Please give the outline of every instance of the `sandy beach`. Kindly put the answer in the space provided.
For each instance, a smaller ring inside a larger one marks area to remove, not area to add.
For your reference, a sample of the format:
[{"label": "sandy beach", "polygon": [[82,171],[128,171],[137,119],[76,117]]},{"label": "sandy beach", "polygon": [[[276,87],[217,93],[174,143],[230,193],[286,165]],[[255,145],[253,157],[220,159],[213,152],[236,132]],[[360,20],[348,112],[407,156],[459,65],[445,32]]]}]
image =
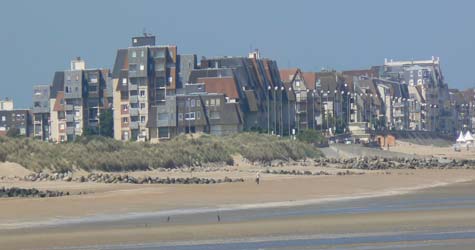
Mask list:
[{"label": "sandy beach", "polygon": [[[45,181],[24,181],[20,178],[33,173],[15,163],[0,163],[0,176],[4,176],[0,187],[16,187],[69,192],[73,195],[50,198],[0,198],[0,244],[3,249],[48,249],[52,247],[86,247],[77,249],[96,249],[87,246],[156,243],[172,245],[176,242],[185,241],[211,242],[218,243],[222,240],[268,237],[301,237],[307,235],[334,234],[385,233],[418,230],[475,227],[475,209],[465,206],[432,210],[427,209],[408,211],[379,211],[351,214],[317,214],[305,212],[298,216],[277,216],[269,219],[264,211],[298,210],[305,207],[324,206],[333,202],[349,202],[349,207],[357,206],[350,202],[365,199],[383,199],[389,196],[397,197],[475,181],[475,169],[405,169],[371,170],[350,169],[351,175],[338,175],[343,169],[329,166],[320,166],[311,162],[293,162],[266,166],[250,163],[237,156],[235,166],[212,166],[191,169],[142,171],[123,173],[137,178],[146,176],[165,178],[243,178],[244,182],[225,183],[208,185],[152,184],[112,184],[89,182]],[[412,151],[421,155],[425,152],[449,158],[468,157],[466,152],[454,152],[431,146],[399,145],[391,150],[408,154]],[[330,175],[307,175],[273,174],[267,170],[324,172]],[[72,177],[87,176],[89,172],[75,171]],[[253,180],[260,171],[261,182],[258,186]],[[215,214],[221,214],[223,220],[216,221]],[[239,219],[228,220],[237,213]]]},{"label": "sandy beach", "polygon": [[458,159],[475,159],[475,148],[472,147],[468,150],[465,148],[463,146],[459,152],[455,151],[452,146],[446,147],[442,147],[431,145],[424,145],[414,144],[398,140],[395,146],[390,147],[390,152],[396,152],[420,156],[441,158]]},{"label": "sandy beach", "polygon": [[[192,224],[185,223],[164,225],[125,224],[117,227],[109,226],[47,227],[43,226],[63,221],[94,218],[106,215],[108,219],[138,213],[170,213],[178,211],[193,211],[197,209],[224,211],[228,209],[271,208],[322,203],[332,201],[405,194],[419,190],[475,180],[475,170],[402,170],[368,171],[361,175],[297,176],[287,175],[261,174],[262,182],[258,185],[253,182],[256,171],[263,168],[243,164],[234,168],[223,171],[183,173],[163,172],[138,172],[133,174],[138,175],[181,176],[186,175],[214,177],[226,176],[244,178],[245,182],[208,185],[112,184],[64,182],[60,181],[30,182],[14,180],[4,180],[1,186],[10,187],[19,187],[76,192],[88,192],[84,195],[75,195],[52,198],[12,198],[0,199],[0,244],[3,249],[42,249],[54,246],[70,246],[104,244],[140,243],[162,241],[191,240],[206,240],[228,238],[295,234],[336,233],[340,229],[354,228],[355,232],[386,230],[396,227],[409,229],[421,225],[428,226],[469,225],[475,225],[475,209],[459,209],[455,213],[446,211],[382,213],[351,215],[267,219],[252,221]],[[17,165],[17,171],[9,174],[24,174],[28,172]],[[301,171],[309,166],[282,166],[286,169],[297,168]],[[325,168],[326,171],[337,171],[337,169]],[[7,167],[0,165],[0,171]]]}]

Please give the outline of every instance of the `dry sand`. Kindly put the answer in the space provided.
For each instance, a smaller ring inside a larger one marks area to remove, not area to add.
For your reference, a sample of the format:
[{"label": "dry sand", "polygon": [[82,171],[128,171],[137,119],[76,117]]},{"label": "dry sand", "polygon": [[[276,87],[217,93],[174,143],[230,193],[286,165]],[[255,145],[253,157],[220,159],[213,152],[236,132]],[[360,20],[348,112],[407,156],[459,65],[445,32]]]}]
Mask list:
[{"label": "dry sand", "polygon": [[67,197],[47,198],[16,198],[0,199],[0,227],[9,223],[39,220],[46,220],[58,217],[68,217],[85,216],[97,214],[116,214],[134,212],[160,211],[174,209],[227,206],[246,204],[258,204],[278,202],[286,202],[291,205],[297,201],[315,201],[319,199],[331,199],[341,197],[381,195],[387,193],[405,191],[412,189],[475,179],[475,171],[471,170],[393,170],[389,174],[375,173],[362,175],[340,176],[279,176],[262,174],[262,181],[260,185],[255,184],[252,179],[248,179],[243,183],[231,183],[208,185],[165,185],[153,184],[147,185],[52,182],[37,182],[5,181],[2,186],[33,187],[43,189],[85,191],[93,193],[85,195],[75,195]]},{"label": "dry sand", "polygon": [[460,152],[456,152],[453,147],[449,146],[450,147],[441,147],[430,145],[419,145],[401,141],[397,140],[396,146],[390,147],[389,151],[414,155],[432,157],[439,157],[453,159],[475,159],[475,148],[473,147],[467,151],[466,148],[462,147]]}]

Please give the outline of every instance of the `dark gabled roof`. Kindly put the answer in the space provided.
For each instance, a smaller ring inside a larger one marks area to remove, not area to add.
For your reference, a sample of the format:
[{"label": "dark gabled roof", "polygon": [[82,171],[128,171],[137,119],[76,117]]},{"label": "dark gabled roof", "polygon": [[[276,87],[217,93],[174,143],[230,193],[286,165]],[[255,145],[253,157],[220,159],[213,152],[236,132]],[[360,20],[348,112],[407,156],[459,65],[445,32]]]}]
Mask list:
[{"label": "dark gabled roof", "polygon": [[320,72],[316,73],[316,76],[319,81],[320,79],[320,85],[321,90],[326,91],[330,91],[330,93],[333,93],[336,89],[337,91],[343,86],[339,86],[342,84],[343,80],[342,76],[340,76],[337,72],[331,71],[329,72]]},{"label": "dark gabled roof", "polygon": [[199,83],[199,82],[198,78],[219,77],[232,77],[233,75],[233,70],[229,68],[209,68],[205,69],[195,69],[191,71],[189,78],[189,82],[192,83]]},{"label": "dark gabled roof", "polygon": [[223,107],[223,110],[221,114],[221,118],[219,123],[225,125],[229,125],[242,124],[242,118],[240,112],[239,105],[236,103],[225,103]]},{"label": "dark gabled roof", "polygon": [[112,77],[114,78],[118,78],[120,74],[121,70],[129,68],[128,67],[127,63],[128,61],[128,49],[119,49],[117,52],[116,58],[115,61],[113,68]]},{"label": "dark gabled roof", "polygon": [[[288,82],[284,81],[283,84],[285,89],[287,100],[294,101],[296,100],[294,90],[291,82]],[[289,90],[290,88],[290,92]]]},{"label": "dark gabled roof", "polygon": [[116,91],[128,91],[128,84],[122,84],[122,79],[126,79],[128,82],[128,70],[121,70],[119,74],[115,77],[113,78],[118,78],[118,83],[116,89]]},{"label": "dark gabled roof", "polygon": [[50,97],[52,98],[56,98],[58,92],[64,90],[64,71],[57,71],[56,73],[55,71],[54,77],[50,90]]},{"label": "dark gabled roof", "polygon": [[[359,87],[362,92],[368,94],[368,95],[371,94],[373,95],[373,104],[380,106],[382,103],[380,96],[380,94],[377,88],[376,84],[373,79],[359,79],[357,83],[357,87]],[[369,91],[364,91],[364,90],[368,90]]]},{"label": "dark gabled roof", "polygon": [[255,95],[255,91],[251,90],[245,90],[244,92],[246,96],[246,98],[248,102],[248,107],[250,112],[257,112],[258,110],[258,105],[257,100]]}]

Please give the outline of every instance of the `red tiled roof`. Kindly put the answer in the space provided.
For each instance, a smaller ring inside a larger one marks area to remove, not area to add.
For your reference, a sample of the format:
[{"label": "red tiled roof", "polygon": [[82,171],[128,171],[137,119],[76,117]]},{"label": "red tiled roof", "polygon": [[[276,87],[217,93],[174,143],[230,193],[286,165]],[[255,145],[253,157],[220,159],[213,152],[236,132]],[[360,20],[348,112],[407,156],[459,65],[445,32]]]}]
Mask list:
[{"label": "red tiled roof", "polygon": [[315,89],[316,85],[317,78],[317,74],[314,72],[302,72],[302,73],[304,80],[306,88],[311,90]]},{"label": "red tiled roof", "polygon": [[205,88],[206,92],[211,93],[223,93],[228,97],[232,99],[238,99],[239,97],[238,91],[236,85],[236,83],[233,77],[219,77],[221,78],[213,77],[202,77],[197,79],[197,82],[205,83]]},{"label": "red tiled roof", "polygon": [[288,69],[280,69],[279,72],[281,80],[285,82],[289,82],[292,81],[296,74],[299,70],[298,68],[292,68]]}]

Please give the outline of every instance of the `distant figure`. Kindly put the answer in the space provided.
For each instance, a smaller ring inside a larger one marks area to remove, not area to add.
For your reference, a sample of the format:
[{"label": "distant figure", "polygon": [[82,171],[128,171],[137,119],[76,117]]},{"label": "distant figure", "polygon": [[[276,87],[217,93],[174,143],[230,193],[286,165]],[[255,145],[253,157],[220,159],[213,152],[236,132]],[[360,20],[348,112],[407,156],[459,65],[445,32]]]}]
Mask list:
[{"label": "distant figure", "polygon": [[170,216],[167,217],[167,222],[170,222]]},{"label": "distant figure", "polygon": [[219,214],[218,212],[217,217],[218,222],[220,222],[221,219]]},{"label": "distant figure", "polygon": [[256,177],[256,184],[259,184],[260,182],[260,172],[257,172]]}]

